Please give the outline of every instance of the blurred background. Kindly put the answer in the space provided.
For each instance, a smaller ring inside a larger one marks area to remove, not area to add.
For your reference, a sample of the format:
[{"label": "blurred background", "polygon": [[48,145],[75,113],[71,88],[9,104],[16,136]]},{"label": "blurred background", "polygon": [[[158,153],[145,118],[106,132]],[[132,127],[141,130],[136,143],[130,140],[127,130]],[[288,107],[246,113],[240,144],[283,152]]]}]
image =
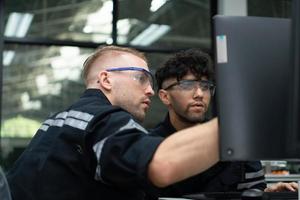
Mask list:
[{"label": "blurred background", "polygon": [[[0,0],[0,25],[1,33],[0,46],[3,53],[0,56],[2,63],[0,72],[1,82],[1,140],[0,165],[7,170],[24,149],[43,121],[51,114],[63,109],[77,99],[85,89],[81,76],[82,65],[84,61],[98,46],[110,44],[132,47],[144,52],[149,60],[149,65],[153,73],[169,56],[178,51],[189,48],[199,48],[213,56],[212,19],[215,14],[247,16],[260,16],[290,18],[291,14],[291,0],[151,0]],[[153,97],[152,106],[143,125],[150,129],[158,122],[164,118],[165,109],[157,98]],[[267,163],[266,166],[273,165],[282,167],[289,172],[296,173],[300,172],[297,163],[293,164],[279,162]],[[210,115],[217,115],[213,100]]]}]

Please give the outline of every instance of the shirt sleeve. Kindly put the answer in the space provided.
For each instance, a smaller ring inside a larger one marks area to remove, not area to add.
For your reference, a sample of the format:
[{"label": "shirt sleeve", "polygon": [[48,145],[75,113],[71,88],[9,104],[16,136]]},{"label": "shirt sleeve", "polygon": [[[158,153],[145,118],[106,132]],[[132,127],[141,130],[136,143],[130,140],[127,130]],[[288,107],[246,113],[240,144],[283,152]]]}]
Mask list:
[{"label": "shirt sleeve", "polygon": [[95,169],[95,179],[109,185],[119,186],[121,188],[134,188],[146,185],[148,186],[147,171],[149,162],[150,162],[156,149],[163,139],[162,137],[154,136],[150,136],[147,130],[145,129],[131,117],[131,115],[125,112],[116,112],[101,120],[96,127],[97,127],[94,132],[92,148],[96,158],[97,162]]},{"label": "shirt sleeve", "polygon": [[263,169],[260,161],[252,161],[250,162],[246,162],[244,165],[244,177],[243,181],[238,184],[237,189],[240,190],[246,190],[244,189],[254,188],[258,189],[263,190],[266,188],[266,184],[265,180],[264,171]]}]

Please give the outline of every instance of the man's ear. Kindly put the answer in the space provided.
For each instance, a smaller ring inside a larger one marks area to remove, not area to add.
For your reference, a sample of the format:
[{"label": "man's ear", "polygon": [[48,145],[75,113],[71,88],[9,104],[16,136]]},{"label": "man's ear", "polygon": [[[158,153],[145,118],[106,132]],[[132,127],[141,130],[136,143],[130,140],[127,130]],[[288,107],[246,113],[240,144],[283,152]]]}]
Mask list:
[{"label": "man's ear", "polygon": [[163,104],[168,105],[170,104],[169,97],[169,95],[167,91],[162,89],[161,89],[158,91],[158,95],[160,99],[163,103]]},{"label": "man's ear", "polygon": [[107,90],[111,90],[112,86],[112,83],[111,78],[108,72],[106,71],[100,71],[98,75],[97,74],[97,79],[98,79],[97,83],[100,84],[101,87]]}]

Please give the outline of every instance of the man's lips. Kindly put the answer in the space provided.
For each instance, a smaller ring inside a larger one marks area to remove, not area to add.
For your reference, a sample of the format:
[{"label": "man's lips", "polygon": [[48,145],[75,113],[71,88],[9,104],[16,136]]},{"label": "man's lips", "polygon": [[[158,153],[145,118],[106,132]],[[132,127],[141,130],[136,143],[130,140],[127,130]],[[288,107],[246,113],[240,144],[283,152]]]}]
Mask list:
[{"label": "man's lips", "polygon": [[195,103],[194,103],[189,106],[193,107],[205,107],[205,105],[203,103],[199,102]]},{"label": "man's lips", "polygon": [[205,104],[201,103],[202,102],[198,102],[196,103],[190,104],[190,106],[188,107],[195,109],[205,110]]},{"label": "man's lips", "polygon": [[150,107],[151,101],[150,100],[146,100],[141,103],[147,105],[147,107]]}]

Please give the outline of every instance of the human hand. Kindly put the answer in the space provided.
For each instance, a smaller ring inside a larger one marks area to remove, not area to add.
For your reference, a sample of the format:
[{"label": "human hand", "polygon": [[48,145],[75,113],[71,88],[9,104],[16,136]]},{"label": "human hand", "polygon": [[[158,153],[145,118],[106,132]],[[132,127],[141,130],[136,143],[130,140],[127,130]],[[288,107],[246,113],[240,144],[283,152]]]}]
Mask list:
[{"label": "human hand", "polygon": [[291,182],[287,183],[283,182],[279,182],[277,183],[272,185],[264,189],[266,190],[263,191],[268,192],[274,192],[287,191],[291,191],[293,192],[298,191],[298,184],[295,182]]}]

